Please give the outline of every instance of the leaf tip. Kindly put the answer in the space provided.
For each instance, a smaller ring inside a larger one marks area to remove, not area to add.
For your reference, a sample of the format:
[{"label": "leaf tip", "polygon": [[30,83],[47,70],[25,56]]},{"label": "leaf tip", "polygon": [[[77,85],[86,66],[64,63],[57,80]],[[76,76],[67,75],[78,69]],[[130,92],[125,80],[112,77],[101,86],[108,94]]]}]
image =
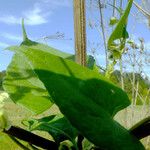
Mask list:
[{"label": "leaf tip", "polygon": [[22,18],[22,27],[23,37],[23,41],[29,40],[28,39],[25,28],[24,23],[24,18]]}]

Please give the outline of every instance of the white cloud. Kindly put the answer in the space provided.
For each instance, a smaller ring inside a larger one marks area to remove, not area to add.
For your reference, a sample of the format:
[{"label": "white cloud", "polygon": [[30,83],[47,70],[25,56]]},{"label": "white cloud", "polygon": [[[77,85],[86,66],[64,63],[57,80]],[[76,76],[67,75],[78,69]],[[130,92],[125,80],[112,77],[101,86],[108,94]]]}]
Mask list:
[{"label": "white cloud", "polygon": [[9,46],[10,45],[4,42],[0,42],[0,48],[5,48]]},{"label": "white cloud", "polygon": [[145,43],[145,48],[148,50],[150,50],[150,41]]},{"label": "white cloud", "polygon": [[43,3],[43,2],[50,5],[51,8],[64,7],[70,7],[73,2],[73,0],[41,0],[41,3]]},{"label": "white cloud", "polygon": [[0,16],[0,22],[8,24],[20,24],[21,20],[21,18],[18,18],[12,15],[2,15],[4,16]]},{"label": "white cloud", "polygon": [[51,13],[52,15],[51,11],[47,12],[43,12],[43,11],[40,7],[40,6],[36,4],[35,6],[34,4],[34,9],[27,11],[23,12],[23,15],[26,20],[25,24],[26,23],[28,25],[38,25],[43,24],[48,22],[48,15],[49,17]]},{"label": "white cloud", "polygon": [[21,24],[21,19],[24,18],[25,20],[25,24],[28,25],[38,25],[43,24],[48,22],[48,16],[51,14],[50,11],[48,12],[43,11],[40,7],[40,6],[35,4],[33,8],[31,10],[23,11],[21,16],[6,15],[0,16],[0,22],[7,24]]},{"label": "white cloud", "polygon": [[21,19],[24,18],[25,20],[25,24],[33,26],[34,25],[38,25],[42,24],[47,23],[49,19],[48,17],[54,13],[52,12],[61,7],[67,7],[71,6],[71,0],[60,0],[62,1],[56,0],[42,0],[40,1],[35,3],[31,9],[26,10],[22,12],[20,16],[14,16],[9,14],[7,15],[0,16],[0,21],[1,23],[10,24],[21,24]]},{"label": "white cloud", "polygon": [[22,41],[22,37],[17,35],[15,35],[8,33],[2,33],[1,36],[10,40],[17,41]]}]

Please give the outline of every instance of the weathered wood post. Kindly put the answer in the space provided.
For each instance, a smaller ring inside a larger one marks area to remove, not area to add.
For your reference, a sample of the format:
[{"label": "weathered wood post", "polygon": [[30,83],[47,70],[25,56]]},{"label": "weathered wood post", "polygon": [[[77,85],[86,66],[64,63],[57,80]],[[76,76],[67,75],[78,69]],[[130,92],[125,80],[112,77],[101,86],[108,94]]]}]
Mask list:
[{"label": "weathered wood post", "polygon": [[74,0],[74,28],[75,44],[75,59],[77,63],[82,65],[85,66],[86,66],[86,19],[85,14],[86,16],[85,11],[85,0]]}]

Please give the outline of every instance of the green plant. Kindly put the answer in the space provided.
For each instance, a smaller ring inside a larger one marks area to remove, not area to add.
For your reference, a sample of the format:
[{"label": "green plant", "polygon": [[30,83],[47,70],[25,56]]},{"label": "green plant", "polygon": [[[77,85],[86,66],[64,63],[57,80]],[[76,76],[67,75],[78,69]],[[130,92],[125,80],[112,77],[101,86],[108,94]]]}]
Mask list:
[{"label": "green plant", "polygon": [[[42,44],[28,40],[23,22],[23,29],[24,41],[18,46],[9,47],[8,49],[14,51],[14,56],[6,72],[6,76],[3,85],[5,91],[9,93],[10,98],[16,103],[18,103],[26,107],[34,113],[39,114],[47,110],[54,104],[58,106],[61,112],[55,115],[50,114],[46,117],[38,119],[32,118],[34,119],[25,120],[21,123],[28,127],[28,131],[12,126],[7,129],[5,125],[3,127],[3,132],[21,139],[30,143],[33,149],[37,146],[47,149],[72,149],[81,150],[84,137],[94,145],[93,149],[124,150],[128,149],[133,150],[143,150],[144,148],[139,140],[141,137],[136,138],[132,132],[126,129],[113,119],[114,115],[119,111],[130,105],[130,102],[127,95],[124,91],[113,84],[95,69],[95,65],[89,56],[87,60],[89,63],[90,68],[80,66],[73,61],[74,56],[59,51]],[[46,131],[52,136],[55,142],[44,139],[31,133],[34,130]],[[123,21],[119,21],[115,31],[119,29],[122,34],[120,38],[126,38],[124,35],[125,28],[120,28]],[[119,36],[113,33],[109,41],[109,48],[114,52],[111,48],[114,41]],[[127,8],[128,14],[132,3],[130,0]],[[7,119],[2,119],[1,123],[7,124]],[[125,13],[125,22],[128,15]],[[4,118],[2,113],[1,116]]]},{"label": "green plant", "polygon": [[[142,146],[134,136],[130,135],[130,133],[124,128],[111,118],[119,111],[124,108],[130,104],[129,100],[126,94],[120,89],[111,83],[101,75],[97,72],[88,69],[79,65],[74,62],[52,54],[52,52],[39,47],[38,43],[32,42],[28,38],[18,47],[14,47],[8,48],[15,51],[15,54],[13,60],[9,66],[6,75],[5,80],[3,84],[4,88],[9,94],[13,101],[22,104],[35,113],[40,113],[46,110],[54,103],[58,105],[60,110],[64,114],[67,119],[66,121],[72,123],[67,125],[68,129],[72,131],[71,135],[61,129],[63,125],[62,121],[59,128],[55,132],[59,130],[60,131],[59,136],[53,137],[57,143],[62,141],[58,139],[63,132],[63,139],[70,139],[76,148],[74,140],[78,133],[80,133],[88,139],[97,146],[110,149],[110,148],[117,149],[125,149],[129,147],[133,149],[143,149]],[[55,117],[52,116],[38,120],[29,120],[31,130],[37,129],[47,131],[53,135],[51,131],[51,119],[54,124]],[[104,138],[99,138],[100,134],[104,136]],[[20,61],[24,61],[24,66]],[[73,134],[74,130],[78,132]],[[63,118],[58,119],[60,122]],[[77,129],[70,129],[74,127]],[[110,143],[108,146],[107,142]],[[92,91],[92,95],[90,94]],[[126,142],[124,141],[126,138]]]}]

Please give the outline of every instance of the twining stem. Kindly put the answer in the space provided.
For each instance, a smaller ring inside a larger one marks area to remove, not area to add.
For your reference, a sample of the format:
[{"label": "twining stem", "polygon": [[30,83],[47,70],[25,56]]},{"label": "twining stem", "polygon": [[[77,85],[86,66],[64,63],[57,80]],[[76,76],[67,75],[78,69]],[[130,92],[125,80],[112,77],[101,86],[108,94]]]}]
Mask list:
[{"label": "twining stem", "polygon": [[114,18],[116,14],[115,13],[116,1],[117,0],[113,0],[113,7],[114,5],[113,10],[113,16]]},{"label": "twining stem", "polygon": [[78,136],[77,142],[78,150],[82,150],[83,149],[82,146],[82,142],[84,138],[80,133]]},{"label": "twining stem", "polygon": [[106,65],[106,69],[108,66],[108,62],[107,49],[107,45],[105,33],[104,23],[103,19],[103,17],[104,19],[101,5],[101,1],[99,0],[98,1],[99,10],[100,16],[100,23],[102,30],[103,39],[105,51],[105,57]]},{"label": "twining stem", "polygon": [[11,128],[7,130],[4,130],[3,132],[11,136],[15,137],[19,139],[27,142],[36,146],[49,150],[58,150],[59,145],[58,145],[54,142],[41,137],[30,132],[18,127],[12,126],[11,127]]},{"label": "twining stem", "polygon": [[130,129],[130,133],[134,135],[134,136],[140,140],[141,139],[150,135],[150,117],[148,117],[144,119],[135,125]]},{"label": "twining stem", "polygon": [[122,7],[123,4],[123,1],[121,0],[120,1],[120,9],[122,10],[123,5]]},{"label": "twining stem", "polygon": [[139,5],[134,1],[133,2],[133,3],[143,14],[144,15],[149,18],[150,17],[150,13],[146,11]]},{"label": "twining stem", "polygon": [[[7,130],[2,131],[7,134],[17,142],[19,142],[14,138],[17,138],[21,140],[25,141],[31,144],[42,148],[48,150],[58,150],[59,145],[58,145],[54,142],[41,137],[32,133],[21,128],[16,127],[12,126]],[[148,117],[138,123],[129,130],[129,132],[140,140],[141,139],[145,137],[150,135],[150,117]],[[82,142],[84,137],[81,135],[79,135],[78,138],[78,146],[80,149],[78,150],[82,150]],[[25,150],[29,150],[27,148],[20,143],[18,144],[23,147],[24,147]]]},{"label": "twining stem", "polygon": [[24,25],[24,19],[22,19],[22,24],[23,36],[23,41],[29,40],[28,39]]}]

